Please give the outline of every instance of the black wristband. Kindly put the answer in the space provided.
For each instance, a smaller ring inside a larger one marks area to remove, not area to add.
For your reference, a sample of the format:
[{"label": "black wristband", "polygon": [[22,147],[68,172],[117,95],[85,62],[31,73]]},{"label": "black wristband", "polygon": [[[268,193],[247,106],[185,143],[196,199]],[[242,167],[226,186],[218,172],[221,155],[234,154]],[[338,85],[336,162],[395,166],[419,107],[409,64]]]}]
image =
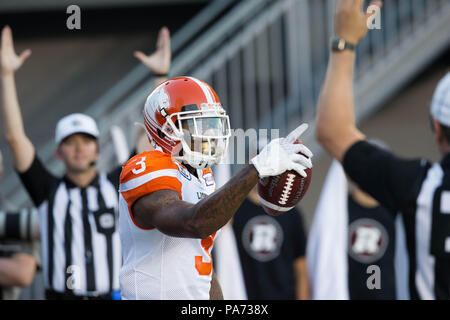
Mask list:
[{"label": "black wristband", "polygon": [[168,73],[152,73],[152,76],[155,77],[168,77]]},{"label": "black wristband", "polygon": [[331,39],[331,50],[335,52],[340,52],[345,50],[349,50],[354,51],[356,47],[356,45],[348,42],[345,39],[335,37]]}]

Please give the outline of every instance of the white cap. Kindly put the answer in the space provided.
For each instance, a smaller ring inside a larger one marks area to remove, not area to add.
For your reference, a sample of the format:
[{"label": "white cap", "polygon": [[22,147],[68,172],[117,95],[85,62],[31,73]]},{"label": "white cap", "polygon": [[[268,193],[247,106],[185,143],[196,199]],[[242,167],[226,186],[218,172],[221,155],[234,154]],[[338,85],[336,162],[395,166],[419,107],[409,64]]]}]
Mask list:
[{"label": "white cap", "polygon": [[450,127],[450,71],[445,77],[441,79],[434,93],[431,105],[431,116],[440,123],[445,126]]},{"label": "white cap", "polygon": [[96,138],[99,136],[99,131],[96,124],[95,120],[89,116],[79,113],[75,113],[66,116],[59,120],[56,126],[55,139],[56,144],[59,145],[64,139],[73,134],[79,133],[83,133],[88,134]]}]

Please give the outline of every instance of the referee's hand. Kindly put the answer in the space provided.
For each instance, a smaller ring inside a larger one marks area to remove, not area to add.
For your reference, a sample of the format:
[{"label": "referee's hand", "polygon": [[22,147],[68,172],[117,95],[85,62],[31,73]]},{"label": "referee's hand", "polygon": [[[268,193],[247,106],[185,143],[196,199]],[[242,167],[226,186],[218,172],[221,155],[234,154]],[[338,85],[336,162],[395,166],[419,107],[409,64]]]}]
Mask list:
[{"label": "referee's hand", "polygon": [[134,56],[144,64],[149,70],[155,74],[166,74],[169,72],[171,64],[171,41],[169,29],[166,27],[162,27],[159,32],[157,40],[156,49],[152,54],[147,55],[140,51],[135,51]]},{"label": "referee's hand", "polygon": [[[367,22],[369,18],[373,13],[371,12],[367,13],[363,11],[364,0],[338,0],[336,9],[335,28],[335,33],[337,37],[342,38],[348,42],[355,45],[366,35],[368,29],[367,26]],[[378,0],[379,1],[374,1],[369,5],[375,5],[381,8],[383,2]]]},{"label": "referee's hand", "polygon": [[3,75],[11,74],[18,70],[22,65],[27,58],[31,55],[31,50],[28,49],[24,51],[19,55],[17,55],[14,49],[13,37],[11,28],[9,26],[5,26],[2,31],[1,46],[1,63],[2,71]]}]

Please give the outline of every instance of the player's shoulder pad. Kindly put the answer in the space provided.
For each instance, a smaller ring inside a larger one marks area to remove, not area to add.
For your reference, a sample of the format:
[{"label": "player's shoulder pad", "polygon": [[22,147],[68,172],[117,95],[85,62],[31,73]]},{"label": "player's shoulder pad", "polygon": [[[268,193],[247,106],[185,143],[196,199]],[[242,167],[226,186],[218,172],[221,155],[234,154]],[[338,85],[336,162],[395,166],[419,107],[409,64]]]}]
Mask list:
[{"label": "player's shoulder pad", "polygon": [[179,179],[179,171],[178,167],[174,162],[171,156],[160,151],[148,151],[135,156],[128,161],[123,167],[120,179],[120,183],[119,190],[126,201],[130,204],[134,203],[141,196],[160,190],[167,189],[176,191],[181,196],[181,183]]},{"label": "player's shoulder pad", "polygon": [[162,170],[173,169],[178,170],[178,167],[174,163],[173,159],[170,155],[160,151],[154,150],[156,151],[146,151],[135,156],[128,160],[126,164],[124,164],[120,178],[120,183],[123,183],[135,178],[145,175],[149,173],[158,171]]}]

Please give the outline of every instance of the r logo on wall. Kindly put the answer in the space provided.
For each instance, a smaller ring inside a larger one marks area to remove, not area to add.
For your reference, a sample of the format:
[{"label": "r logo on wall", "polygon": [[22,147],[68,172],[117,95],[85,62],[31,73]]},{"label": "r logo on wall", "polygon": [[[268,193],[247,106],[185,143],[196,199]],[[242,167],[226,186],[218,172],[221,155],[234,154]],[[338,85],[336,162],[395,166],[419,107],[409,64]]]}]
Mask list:
[{"label": "r logo on wall", "polygon": [[243,230],[242,235],[242,240],[243,246],[248,254],[255,259],[262,262],[266,262],[276,258],[279,254],[283,240],[283,231],[279,223],[273,218],[269,216],[256,216],[248,221]]},{"label": "r logo on wall", "polygon": [[371,219],[358,219],[352,223],[349,227],[348,253],[352,258],[361,263],[368,264],[372,263],[382,258],[387,248],[389,240],[389,236],[384,226],[375,220]]}]

